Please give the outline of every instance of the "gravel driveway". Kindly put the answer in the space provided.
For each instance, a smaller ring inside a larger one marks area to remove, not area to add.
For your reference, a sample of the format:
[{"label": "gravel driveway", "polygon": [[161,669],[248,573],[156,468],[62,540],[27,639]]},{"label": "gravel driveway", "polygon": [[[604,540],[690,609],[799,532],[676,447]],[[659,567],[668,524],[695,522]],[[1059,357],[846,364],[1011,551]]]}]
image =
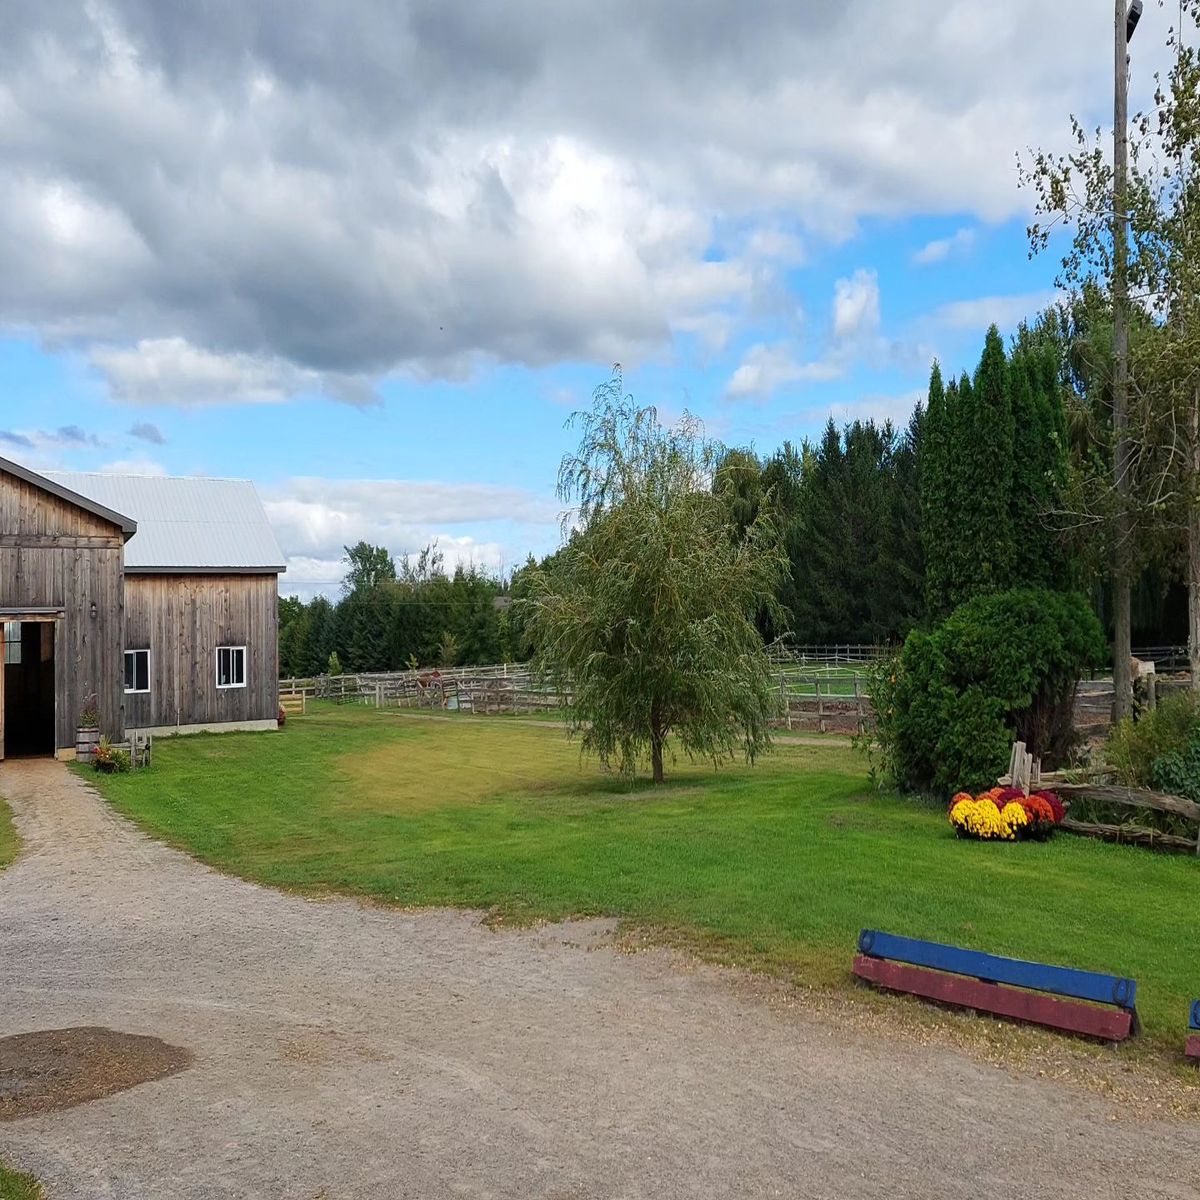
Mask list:
[{"label": "gravel driveway", "polygon": [[17,1166],[37,1173],[53,1198],[289,1197],[655,1197],[1200,1197],[1200,1128],[1174,1120],[1114,1120],[1110,1103],[1064,1086],[989,1068],[946,1048],[905,1044],[889,1051],[879,1039],[817,1019],[782,1018],[730,988],[716,972],[678,970],[664,954],[620,955],[602,946],[604,925],[588,923],[531,932],[490,932],[467,913],[386,911],[343,900],[308,901],[222,876],[140,834],[58,764],[30,761],[0,766],[0,791],[13,805],[25,852],[0,878],[0,1034],[96,1024],[164,1039],[194,1052],[194,1065],[172,1076],[61,1112],[0,1123],[0,1148]]}]

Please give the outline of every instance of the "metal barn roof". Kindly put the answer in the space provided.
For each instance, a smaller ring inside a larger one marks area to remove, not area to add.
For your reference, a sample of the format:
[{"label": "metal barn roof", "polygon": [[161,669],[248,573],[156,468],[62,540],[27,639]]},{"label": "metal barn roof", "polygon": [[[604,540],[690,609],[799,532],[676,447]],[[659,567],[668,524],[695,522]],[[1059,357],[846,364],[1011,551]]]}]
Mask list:
[{"label": "metal barn roof", "polygon": [[125,571],[133,573],[281,573],[287,567],[253,483],[243,480],[63,472],[44,472],[45,479],[136,521],[136,532],[125,545]]}]

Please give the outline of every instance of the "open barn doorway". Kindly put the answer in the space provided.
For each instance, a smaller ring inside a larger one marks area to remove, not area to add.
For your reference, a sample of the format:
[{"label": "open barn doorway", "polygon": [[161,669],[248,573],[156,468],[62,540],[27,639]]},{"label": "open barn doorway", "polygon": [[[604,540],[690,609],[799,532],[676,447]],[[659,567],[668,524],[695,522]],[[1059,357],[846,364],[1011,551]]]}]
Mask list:
[{"label": "open barn doorway", "polygon": [[52,755],[55,749],[55,722],[54,621],[4,621],[2,625],[3,677],[0,687],[0,743],[4,757]]}]

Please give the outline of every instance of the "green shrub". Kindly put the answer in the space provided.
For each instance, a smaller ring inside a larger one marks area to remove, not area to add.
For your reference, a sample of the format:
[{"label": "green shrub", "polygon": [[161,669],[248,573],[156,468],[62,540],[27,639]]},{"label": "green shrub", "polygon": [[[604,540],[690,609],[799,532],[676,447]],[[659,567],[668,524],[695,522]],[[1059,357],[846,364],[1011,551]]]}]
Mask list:
[{"label": "green shrub", "polygon": [[[1200,737],[1200,699],[1194,693],[1184,692],[1163,699],[1153,711],[1142,714],[1137,721],[1127,718],[1112,729],[1104,751],[1104,763],[1116,782],[1129,787],[1157,788],[1177,794],[1185,794],[1154,782],[1162,770],[1178,776],[1190,745]],[[1156,765],[1169,758],[1173,764],[1160,768]]]},{"label": "green shrub", "polygon": [[1073,742],[1073,708],[1076,685],[1085,672],[1103,662],[1107,652],[1101,624],[1082,596],[1037,589],[1017,589],[973,598],[930,632],[913,632],[897,658],[875,669],[871,692],[876,714],[874,744],[890,777],[903,788],[948,796],[959,790],[980,790],[992,784],[1007,762],[1011,741],[1019,739],[1050,765],[1066,756]]},{"label": "green shrub", "polygon": [[1200,802],[1200,728],[1183,749],[1160,756],[1153,764],[1151,783],[1156,790]]}]

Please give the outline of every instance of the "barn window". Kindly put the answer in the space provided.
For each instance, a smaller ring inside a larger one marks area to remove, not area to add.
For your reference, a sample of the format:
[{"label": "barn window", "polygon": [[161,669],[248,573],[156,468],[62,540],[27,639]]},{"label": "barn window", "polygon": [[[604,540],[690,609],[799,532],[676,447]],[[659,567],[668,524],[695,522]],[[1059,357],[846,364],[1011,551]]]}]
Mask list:
[{"label": "barn window", "polygon": [[245,647],[218,647],[216,654],[216,675],[218,688],[241,688],[246,686],[245,663]]},{"label": "barn window", "polygon": [[125,650],[124,657],[124,689],[126,693],[149,693],[149,649],[144,649]]},{"label": "barn window", "polygon": [[21,663],[21,622],[5,622],[3,626],[4,640],[4,663],[16,665]]}]

